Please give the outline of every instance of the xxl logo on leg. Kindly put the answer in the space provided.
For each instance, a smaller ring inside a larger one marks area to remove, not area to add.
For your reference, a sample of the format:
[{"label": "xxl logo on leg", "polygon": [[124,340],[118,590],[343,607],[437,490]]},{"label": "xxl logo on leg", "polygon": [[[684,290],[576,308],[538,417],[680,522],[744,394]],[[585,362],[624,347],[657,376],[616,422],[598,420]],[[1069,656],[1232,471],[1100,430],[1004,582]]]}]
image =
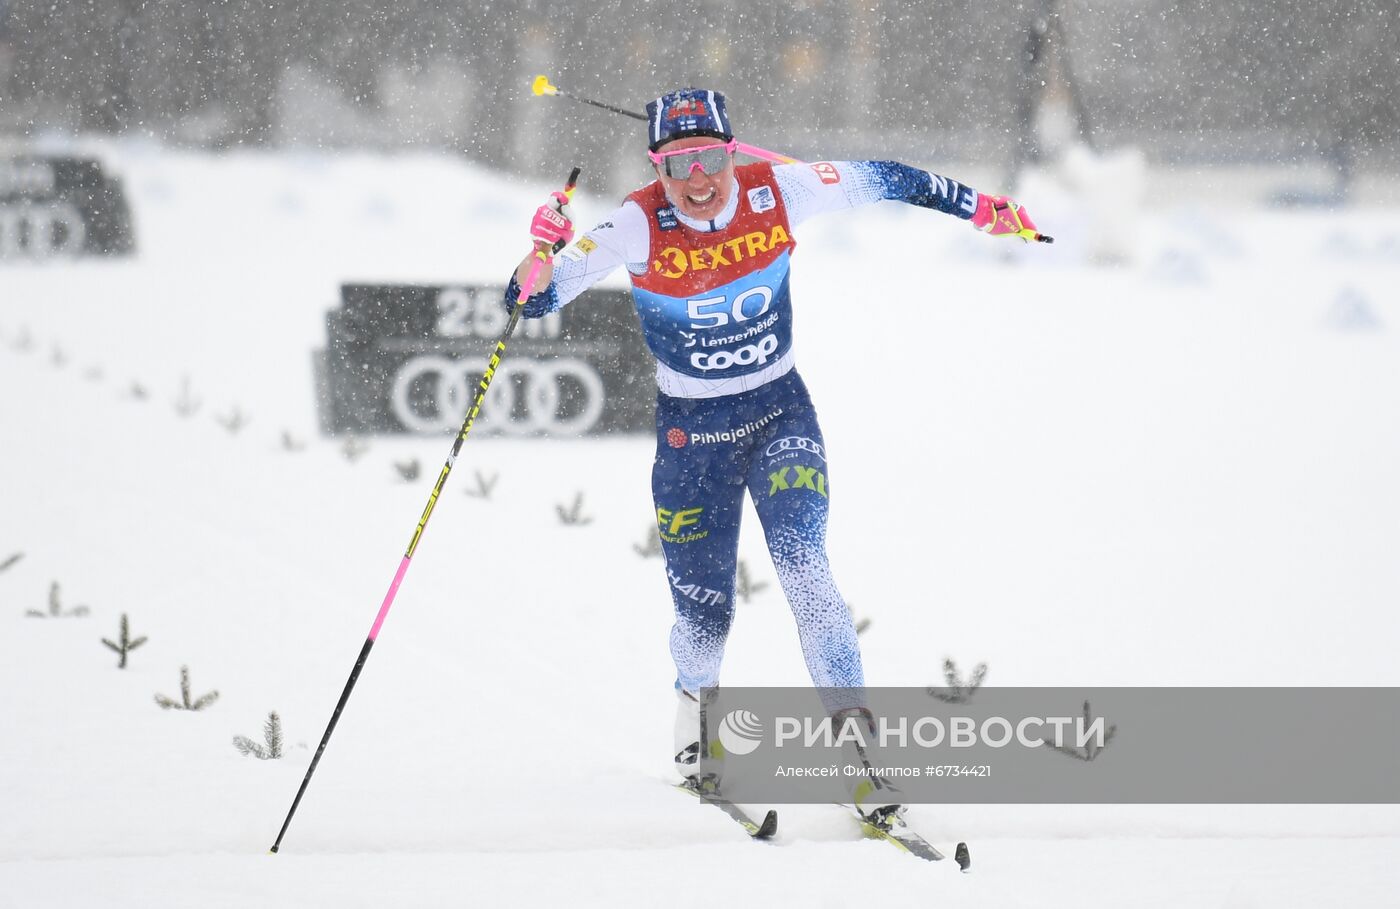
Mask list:
[{"label": "xxl logo on leg", "polygon": [[825,475],[816,467],[794,465],[783,467],[776,471],[769,473],[770,486],[769,497],[785,490],[809,489],[827,498],[826,481]]}]

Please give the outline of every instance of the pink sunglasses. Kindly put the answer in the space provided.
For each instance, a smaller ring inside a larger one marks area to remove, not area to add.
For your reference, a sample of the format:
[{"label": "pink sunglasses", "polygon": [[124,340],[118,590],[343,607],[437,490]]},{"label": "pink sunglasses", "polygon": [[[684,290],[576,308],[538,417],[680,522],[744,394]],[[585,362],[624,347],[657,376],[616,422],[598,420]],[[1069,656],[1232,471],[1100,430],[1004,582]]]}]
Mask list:
[{"label": "pink sunglasses", "polygon": [[706,175],[712,176],[721,172],[737,150],[739,144],[736,139],[725,143],[694,147],[659,153],[649,151],[648,156],[654,164],[661,165],[666,176],[679,180],[688,179],[697,166]]}]

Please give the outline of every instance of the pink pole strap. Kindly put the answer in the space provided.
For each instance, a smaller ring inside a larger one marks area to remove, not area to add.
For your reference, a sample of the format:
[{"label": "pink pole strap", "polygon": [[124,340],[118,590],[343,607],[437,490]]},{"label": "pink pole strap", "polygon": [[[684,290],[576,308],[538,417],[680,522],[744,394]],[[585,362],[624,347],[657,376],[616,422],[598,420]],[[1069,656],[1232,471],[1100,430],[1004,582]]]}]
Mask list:
[{"label": "pink pole strap", "polygon": [[525,281],[521,286],[521,291],[517,301],[517,305],[523,303],[529,299],[539,275],[547,259],[537,253],[534,261],[532,264]]}]

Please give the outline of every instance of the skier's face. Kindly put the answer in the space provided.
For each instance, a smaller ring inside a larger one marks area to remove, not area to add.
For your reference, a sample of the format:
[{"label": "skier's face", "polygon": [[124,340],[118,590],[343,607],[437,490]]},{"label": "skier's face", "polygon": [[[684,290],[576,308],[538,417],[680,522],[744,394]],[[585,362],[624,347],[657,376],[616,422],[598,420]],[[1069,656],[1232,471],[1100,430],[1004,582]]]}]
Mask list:
[{"label": "skier's face", "polygon": [[[698,220],[710,220],[716,218],[726,207],[734,190],[734,165],[730,155],[721,170],[713,174],[706,174],[700,166],[692,167],[684,180],[668,177],[665,166],[655,166],[658,177],[669,200],[681,213]],[[668,142],[657,150],[662,153],[716,145],[720,140],[711,137],[697,136]]]}]

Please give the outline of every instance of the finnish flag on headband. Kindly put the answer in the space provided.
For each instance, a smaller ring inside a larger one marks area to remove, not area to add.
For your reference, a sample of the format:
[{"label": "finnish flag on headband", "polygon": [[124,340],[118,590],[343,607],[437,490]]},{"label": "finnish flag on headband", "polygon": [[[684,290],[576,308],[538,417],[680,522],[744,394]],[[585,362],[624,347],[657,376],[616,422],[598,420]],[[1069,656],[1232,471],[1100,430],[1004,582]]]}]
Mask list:
[{"label": "finnish flag on headband", "polygon": [[733,137],[723,95],[716,91],[693,88],[686,88],[667,93],[646,104],[649,132],[649,146],[652,150],[669,141],[694,136],[710,136],[727,141]]}]

